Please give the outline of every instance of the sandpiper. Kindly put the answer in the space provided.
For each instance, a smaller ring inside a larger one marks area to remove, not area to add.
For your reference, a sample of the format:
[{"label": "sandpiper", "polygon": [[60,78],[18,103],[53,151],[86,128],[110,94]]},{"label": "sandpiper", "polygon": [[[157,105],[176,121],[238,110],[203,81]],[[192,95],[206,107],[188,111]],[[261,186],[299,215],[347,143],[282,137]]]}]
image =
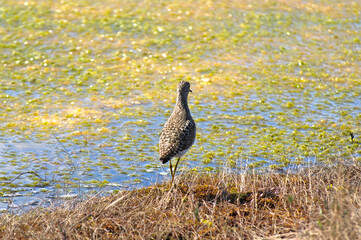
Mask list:
[{"label": "sandpiper", "polygon": [[[190,89],[190,83],[186,81],[182,81],[178,84],[177,91],[177,97],[175,107],[171,115],[165,124],[162,130],[159,142],[159,155],[160,161],[164,164],[170,161],[170,170],[172,177],[171,186],[172,186],[174,179],[175,174],[180,158],[188,151],[193,144],[195,140],[196,132],[196,126],[194,120],[193,120],[188,106],[187,99],[189,92],[193,92]],[[173,171],[171,160],[174,157],[178,158]]]}]

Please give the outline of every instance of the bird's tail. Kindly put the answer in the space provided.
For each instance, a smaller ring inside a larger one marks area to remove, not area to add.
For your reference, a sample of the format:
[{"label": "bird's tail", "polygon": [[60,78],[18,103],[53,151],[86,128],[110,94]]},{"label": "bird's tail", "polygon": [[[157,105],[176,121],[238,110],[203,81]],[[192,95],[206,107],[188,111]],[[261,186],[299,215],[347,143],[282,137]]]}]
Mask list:
[{"label": "bird's tail", "polygon": [[168,157],[161,157],[160,160],[164,165],[166,163],[172,158]]}]

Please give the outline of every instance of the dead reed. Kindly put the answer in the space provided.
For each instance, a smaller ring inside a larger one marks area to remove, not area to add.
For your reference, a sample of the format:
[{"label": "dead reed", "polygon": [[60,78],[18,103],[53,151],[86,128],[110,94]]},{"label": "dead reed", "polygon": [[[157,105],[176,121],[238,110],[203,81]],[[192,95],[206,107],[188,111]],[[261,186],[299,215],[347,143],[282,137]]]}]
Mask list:
[{"label": "dead reed", "polygon": [[341,163],[331,166],[313,167],[291,174],[268,173],[264,174],[236,174],[232,173],[204,174],[188,173],[178,177],[174,189],[167,190],[168,183],[129,191],[124,191],[105,197],[92,197],[83,202],[76,204],[68,202],[62,207],[54,209],[36,209],[19,216],[6,214],[0,215],[0,239],[7,239],[354,239],[361,239],[361,166],[357,164],[348,164]]}]

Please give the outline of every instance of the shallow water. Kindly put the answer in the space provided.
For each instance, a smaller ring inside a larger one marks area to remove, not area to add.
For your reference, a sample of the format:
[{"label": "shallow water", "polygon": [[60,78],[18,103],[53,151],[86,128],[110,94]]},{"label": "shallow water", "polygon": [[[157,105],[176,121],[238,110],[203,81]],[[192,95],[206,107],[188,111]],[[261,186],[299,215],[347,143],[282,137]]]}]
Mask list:
[{"label": "shallow water", "polygon": [[[174,1],[132,4],[127,2],[107,1],[102,4],[91,1],[68,3],[37,1],[29,5],[8,1],[0,10],[7,18],[3,20],[0,68],[0,180],[1,211],[28,208],[41,204],[45,206],[59,200],[83,196],[104,189],[105,193],[121,189],[146,186],[169,177],[168,165],[161,165],[158,159],[158,137],[163,125],[173,110],[176,85],[181,80],[190,81],[193,92],[189,97],[190,108],[197,125],[197,140],[180,165],[180,171],[218,171],[224,169],[282,169],[316,163],[331,163],[338,159],[352,159],[360,162],[361,82],[360,4],[349,5],[338,0],[328,4],[316,2],[312,5],[274,1],[251,5],[247,1],[233,2],[182,2]],[[352,143],[350,132],[356,137]]]}]

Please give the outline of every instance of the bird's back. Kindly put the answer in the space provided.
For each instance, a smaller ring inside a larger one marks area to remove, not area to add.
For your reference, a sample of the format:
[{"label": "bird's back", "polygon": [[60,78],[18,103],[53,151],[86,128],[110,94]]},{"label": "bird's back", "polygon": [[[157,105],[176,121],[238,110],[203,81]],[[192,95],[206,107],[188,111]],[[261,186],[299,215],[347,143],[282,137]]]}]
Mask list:
[{"label": "bird's back", "polygon": [[162,163],[168,162],[171,158],[176,157],[181,157],[193,144],[195,140],[196,132],[196,126],[191,116],[183,116],[175,111],[174,111],[164,126],[160,137],[159,146],[159,156]]}]

